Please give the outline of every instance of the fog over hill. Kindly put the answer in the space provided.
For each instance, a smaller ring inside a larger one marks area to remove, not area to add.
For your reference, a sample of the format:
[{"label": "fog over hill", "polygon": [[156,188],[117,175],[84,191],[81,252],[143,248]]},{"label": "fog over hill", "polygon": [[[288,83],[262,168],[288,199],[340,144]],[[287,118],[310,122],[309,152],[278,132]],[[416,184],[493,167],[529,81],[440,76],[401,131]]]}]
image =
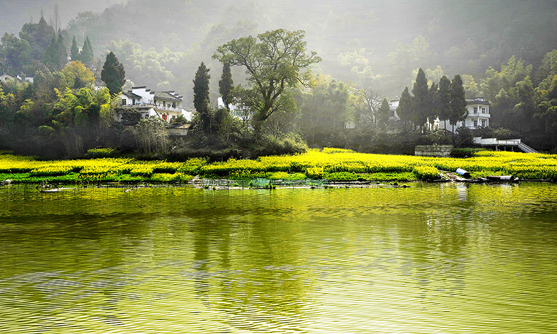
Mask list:
[{"label": "fog over hill", "polygon": [[[450,76],[458,73],[482,76],[488,67],[498,68],[513,55],[537,66],[545,53],[557,46],[557,0],[470,0],[466,1],[446,0],[355,0],[337,1],[327,0],[287,0],[281,1],[259,0],[158,0],[130,0],[126,1],[106,0],[91,2],[81,1],[58,1],[60,15],[70,41],[74,35],[81,44],[86,35],[91,39],[96,55],[101,56],[108,50],[114,51],[126,66],[128,76],[134,83],[171,87],[188,96],[193,74],[201,61],[208,63],[214,78],[220,75],[219,65],[210,59],[215,48],[233,38],[280,28],[292,30],[305,29],[309,49],[317,51],[323,60],[316,71],[359,86],[373,86],[383,94],[392,97],[411,81],[417,68],[428,68]],[[0,30],[14,32],[32,16],[37,22],[42,7],[48,22],[55,0],[0,2],[2,17]]]}]

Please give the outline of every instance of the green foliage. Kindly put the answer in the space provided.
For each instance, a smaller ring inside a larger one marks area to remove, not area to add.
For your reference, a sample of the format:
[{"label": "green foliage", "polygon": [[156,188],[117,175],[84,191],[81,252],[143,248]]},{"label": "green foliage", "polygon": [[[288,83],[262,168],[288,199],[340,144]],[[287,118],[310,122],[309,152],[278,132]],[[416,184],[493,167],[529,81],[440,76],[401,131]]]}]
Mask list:
[{"label": "green foliage", "polygon": [[114,157],[117,153],[114,149],[110,148],[96,148],[94,149],[89,149],[86,154],[87,157],[92,159],[103,158],[107,158]]},{"label": "green foliage", "polygon": [[416,176],[419,180],[426,181],[432,181],[440,178],[439,172],[436,167],[426,166],[416,166],[412,171]]},{"label": "green foliage", "polygon": [[81,51],[79,56],[79,60],[86,64],[90,63],[94,58],[93,49],[93,48],[90,41],[88,35],[85,40]]},{"label": "green foliage", "polygon": [[229,105],[232,100],[232,94],[234,87],[231,71],[230,64],[227,62],[223,62],[223,71],[221,76],[221,80],[219,82],[219,92],[221,95],[225,107],[229,110]]},{"label": "green foliage", "polygon": [[194,106],[197,112],[198,116],[200,120],[202,131],[205,133],[209,133],[211,129],[211,117],[209,105],[210,104],[209,89],[209,83],[210,77],[209,72],[210,70],[206,67],[204,63],[202,62],[197,71],[193,82],[194,84],[193,90],[194,92]]},{"label": "green foliage", "polygon": [[313,64],[322,60],[313,52],[306,54],[306,43],[303,39],[306,34],[302,31],[296,31],[292,32],[282,29],[261,33],[257,38],[252,36],[239,38],[231,41],[224,45],[219,47],[213,57],[224,63],[228,63],[232,66],[241,66],[245,67],[250,87],[237,86],[236,91],[239,97],[239,104],[254,113],[253,122],[255,133],[259,134],[262,125],[274,112],[289,112],[284,107],[284,100],[280,99],[286,87],[294,87],[305,77],[301,70],[306,70]]},{"label": "green foliage", "polygon": [[431,107],[432,107],[429,89],[427,80],[424,71],[420,68],[413,86],[412,92],[413,96],[412,103],[412,113],[410,119],[415,125],[420,126],[426,123],[427,119],[431,114]]},{"label": "green foliage", "polygon": [[476,153],[480,152],[485,150],[486,149],[478,148],[454,148],[451,153],[451,157],[460,158],[466,158],[476,156]]},{"label": "green foliage", "polygon": [[70,50],[70,56],[72,61],[75,61],[80,60],[80,56],[75,37],[75,35],[72,40],[72,44]]},{"label": "green foliage", "polygon": [[123,66],[118,60],[116,56],[112,51],[107,56],[101,74],[101,78],[105,83],[110,92],[111,95],[121,92],[122,87],[125,82],[125,71]]}]

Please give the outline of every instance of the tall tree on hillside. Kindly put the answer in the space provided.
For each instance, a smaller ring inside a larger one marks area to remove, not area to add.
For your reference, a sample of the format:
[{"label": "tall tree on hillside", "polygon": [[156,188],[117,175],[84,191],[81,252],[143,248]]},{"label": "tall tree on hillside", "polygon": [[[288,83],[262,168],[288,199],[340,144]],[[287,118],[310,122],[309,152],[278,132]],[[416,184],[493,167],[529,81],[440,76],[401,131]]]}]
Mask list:
[{"label": "tall tree on hillside", "polygon": [[67,56],[68,56],[64,40],[64,38],[61,32],[59,32],[58,37],[56,53],[56,58],[59,68],[64,68],[68,61],[67,60]]},{"label": "tall tree on hillside", "polygon": [[465,97],[465,92],[462,81],[461,77],[457,74],[453,79],[451,83],[451,97],[449,119],[450,124],[454,126],[457,122],[465,119],[467,115],[467,109],[466,107],[467,103]]},{"label": "tall tree on hillside", "polygon": [[111,95],[121,92],[122,87],[125,82],[125,73],[124,66],[118,60],[116,56],[112,51],[107,56],[101,74],[101,79],[106,85],[109,90]]},{"label": "tall tree on hillside", "polygon": [[72,40],[72,43],[70,51],[70,56],[72,61],[75,61],[80,60],[79,55],[79,49],[78,49],[75,37],[75,35]]},{"label": "tall tree on hillside", "polygon": [[211,118],[209,106],[210,102],[209,91],[210,69],[207,68],[203,62],[202,62],[198,68],[195,77],[193,81],[194,85],[193,89],[194,91],[194,106],[199,116],[201,123],[202,128],[205,133],[209,132],[211,126],[210,122]]},{"label": "tall tree on hillside", "polygon": [[404,91],[402,92],[398,107],[397,106],[396,112],[398,116],[403,123],[403,127],[405,133],[407,129],[406,127],[408,122],[410,122],[412,118],[413,99],[409,92],[408,87],[405,87]]},{"label": "tall tree on hillside", "polygon": [[299,83],[304,81],[304,75],[303,70],[308,70],[310,66],[322,60],[315,52],[306,53],[305,31],[289,31],[282,29],[268,31],[255,37],[251,36],[239,38],[219,47],[213,57],[223,62],[229,62],[231,66],[244,66],[248,75],[247,80],[251,87],[238,86],[235,90],[239,95],[239,100],[243,106],[254,113],[252,121],[255,135],[259,136],[264,123],[274,112],[293,112],[289,109],[292,104],[292,98],[283,92],[290,87],[294,87]]},{"label": "tall tree on hillside", "polygon": [[429,91],[428,84],[424,71],[420,68],[417,75],[416,80],[413,86],[412,93],[414,97],[413,100],[413,110],[412,121],[418,126],[422,126],[425,124],[430,113],[431,107]]},{"label": "tall tree on hillside", "polygon": [[223,67],[223,72],[221,78],[219,82],[219,93],[221,94],[223,102],[227,110],[229,110],[229,104],[231,101],[231,96],[233,88],[234,88],[230,65],[230,62],[224,62]]},{"label": "tall tree on hillside", "polygon": [[438,113],[440,120],[443,120],[445,129],[447,128],[446,121],[449,117],[450,113],[451,93],[451,81],[445,75],[439,80],[438,101],[438,107],[439,105]]},{"label": "tall tree on hillside", "polygon": [[93,49],[90,41],[88,36],[87,36],[84,42],[81,52],[80,56],[80,60],[85,64],[86,64],[90,63],[93,59],[94,58]]},{"label": "tall tree on hillside", "polygon": [[59,49],[58,40],[56,36],[52,36],[50,45],[49,45],[44,54],[43,59],[43,63],[48,66],[51,70],[60,70],[61,68],[59,62]]},{"label": "tall tree on hillside", "polygon": [[31,48],[31,56],[33,59],[42,61],[44,53],[50,44],[51,39],[55,34],[54,30],[45,20],[42,16],[38,24],[29,23],[25,24],[20,31],[19,35],[22,40],[25,39],[29,44]]}]

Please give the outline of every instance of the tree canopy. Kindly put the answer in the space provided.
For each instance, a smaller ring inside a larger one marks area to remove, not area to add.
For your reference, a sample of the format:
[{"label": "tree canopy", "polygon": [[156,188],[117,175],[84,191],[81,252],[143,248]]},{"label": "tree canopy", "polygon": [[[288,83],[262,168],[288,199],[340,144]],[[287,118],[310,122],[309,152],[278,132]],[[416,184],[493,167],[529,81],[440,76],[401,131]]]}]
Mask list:
[{"label": "tree canopy", "polygon": [[257,37],[249,36],[233,40],[219,47],[213,57],[224,63],[228,62],[232,66],[245,66],[249,87],[238,86],[235,91],[241,106],[254,112],[253,123],[256,134],[260,131],[262,124],[274,113],[278,111],[289,111],[284,107],[292,104],[284,98],[283,94],[288,87],[295,87],[298,83],[303,82],[307,71],[311,65],[322,60],[315,52],[306,52],[305,32],[301,31],[289,31],[281,29],[261,33]]}]

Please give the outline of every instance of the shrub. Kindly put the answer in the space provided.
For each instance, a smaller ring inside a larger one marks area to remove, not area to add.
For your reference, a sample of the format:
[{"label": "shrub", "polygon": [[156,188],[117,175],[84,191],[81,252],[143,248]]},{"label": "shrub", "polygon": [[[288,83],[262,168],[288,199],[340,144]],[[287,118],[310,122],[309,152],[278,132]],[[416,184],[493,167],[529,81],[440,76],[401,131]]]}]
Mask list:
[{"label": "shrub", "polygon": [[439,172],[436,167],[426,166],[415,166],[412,172],[416,175],[416,176],[419,180],[426,181],[432,181],[439,178]]},{"label": "shrub", "polygon": [[108,158],[113,157],[116,155],[116,151],[114,149],[110,148],[97,148],[93,149],[89,149],[86,154],[86,157],[91,159],[102,158]]}]

